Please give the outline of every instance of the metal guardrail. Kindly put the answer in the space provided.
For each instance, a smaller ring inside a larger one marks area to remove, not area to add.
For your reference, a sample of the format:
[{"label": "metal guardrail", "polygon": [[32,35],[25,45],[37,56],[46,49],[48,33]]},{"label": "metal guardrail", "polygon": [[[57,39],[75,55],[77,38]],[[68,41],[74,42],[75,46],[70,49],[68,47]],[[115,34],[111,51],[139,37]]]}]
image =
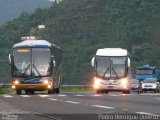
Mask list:
[{"label": "metal guardrail", "polygon": [[93,85],[62,85],[62,88],[69,88],[67,89],[72,88],[79,88],[84,89],[89,88],[93,88]]},{"label": "metal guardrail", "polygon": [[0,88],[11,88],[11,84],[2,84],[2,87]]},{"label": "metal guardrail", "polygon": [[[67,88],[65,89],[73,88],[77,88],[84,89],[89,88],[93,88],[93,85],[61,85],[61,88]],[[11,84],[6,84],[0,83],[0,88],[11,88]]]}]

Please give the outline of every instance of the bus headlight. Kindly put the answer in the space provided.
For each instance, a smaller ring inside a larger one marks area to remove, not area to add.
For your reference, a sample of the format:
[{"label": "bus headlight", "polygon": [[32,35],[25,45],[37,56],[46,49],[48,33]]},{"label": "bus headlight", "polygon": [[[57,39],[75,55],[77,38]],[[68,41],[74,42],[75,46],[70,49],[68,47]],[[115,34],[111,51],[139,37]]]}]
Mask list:
[{"label": "bus headlight", "polygon": [[121,85],[125,88],[127,88],[128,83],[128,79],[122,79],[121,81]]},{"label": "bus headlight", "polygon": [[49,81],[48,80],[44,80],[43,83],[45,84],[49,84]]},{"label": "bus headlight", "polygon": [[98,89],[101,81],[102,80],[95,77],[94,80],[94,88],[97,89]]},{"label": "bus headlight", "polygon": [[127,84],[127,80],[123,80],[121,81],[121,85],[122,85],[126,86]]},{"label": "bus headlight", "polygon": [[19,84],[19,82],[20,81],[16,80],[14,82],[15,85]]},{"label": "bus headlight", "polygon": [[46,86],[49,88],[47,89],[51,89],[52,88],[51,85]]},{"label": "bus headlight", "polygon": [[15,89],[16,88],[15,85],[12,85],[12,89]]},{"label": "bus headlight", "polygon": [[122,87],[126,89],[128,86],[128,80],[129,79],[125,78],[120,80],[122,81],[120,82],[122,86]]}]

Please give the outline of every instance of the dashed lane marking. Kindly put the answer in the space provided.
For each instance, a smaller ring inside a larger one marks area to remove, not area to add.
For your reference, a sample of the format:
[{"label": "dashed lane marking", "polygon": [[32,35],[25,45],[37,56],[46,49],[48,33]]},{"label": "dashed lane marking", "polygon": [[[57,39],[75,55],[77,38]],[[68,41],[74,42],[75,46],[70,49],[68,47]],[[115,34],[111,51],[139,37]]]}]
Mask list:
[{"label": "dashed lane marking", "polygon": [[96,107],[109,109],[114,109],[115,107],[104,106],[100,105],[92,105],[90,106]]},{"label": "dashed lane marking", "polygon": [[70,101],[66,101],[64,102],[75,104],[80,104],[80,102]]},{"label": "dashed lane marking", "polygon": [[52,98],[48,98],[49,100],[56,101],[64,101],[62,100]]},{"label": "dashed lane marking", "polygon": [[120,94],[107,94],[110,96],[123,96]]},{"label": "dashed lane marking", "polygon": [[139,95],[145,95],[148,96],[146,95],[152,96],[156,96],[160,95],[159,93],[146,93],[142,94]]},{"label": "dashed lane marking", "polygon": [[43,95],[39,94],[38,96],[43,97],[41,98],[48,97],[50,96],[48,95]]},{"label": "dashed lane marking", "polygon": [[32,96],[26,95],[19,95],[22,97],[30,97]]},{"label": "dashed lane marking", "polygon": [[60,96],[66,96],[68,95],[62,94],[57,95]]},{"label": "dashed lane marking", "polygon": [[96,94],[94,95],[90,95],[93,96],[98,96],[96,97],[101,96],[103,95]]},{"label": "dashed lane marking", "polygon": [[83,95],[74,95],[77,96],[85,96]]},{"label": "dashed lane marking", "polygon": [[3,95],[4,97],[9,98],[13,97],[14,96],[8,95]]}]

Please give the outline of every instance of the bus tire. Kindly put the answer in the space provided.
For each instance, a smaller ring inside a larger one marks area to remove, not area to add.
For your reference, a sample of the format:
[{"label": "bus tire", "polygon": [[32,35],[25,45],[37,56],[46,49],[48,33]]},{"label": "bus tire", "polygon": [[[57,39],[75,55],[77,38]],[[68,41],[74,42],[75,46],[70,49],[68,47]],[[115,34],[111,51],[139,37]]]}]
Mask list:
[{"label": "bus tire", "polygon": [[127,89],[126,94],[130,94],[130,90],[128,90]]},{"label": "bus tire", "polygon": [[130,90],[125,90],[121,92],[124,94],[130,94]]},{"label": "bus tire", "polygon": [[25,90],[25,94],[29,94],[29,90]]},{"label": "bus tire", "polygon": [[96,93],[99,94],[102,92],[100,90],[96,90]]},{"label": "bus tire", "polygon": [[31,93],[29,94],[34,94],[35,91],[33,90],[28,91]]},{"label": "bus tire", "polygon": [[51,89],[52,90],[48,90],[48,94],[53,94],[53,90]]},{"label": "bus tire", "polygon": [[60,89],[58,88],[56,88],[55,91],[56,94],[59,94],[60,93]]},{"label": "bus tire", "polygon": [[16,90],[16,94],[19,95],[21,95],[21,90]]}]

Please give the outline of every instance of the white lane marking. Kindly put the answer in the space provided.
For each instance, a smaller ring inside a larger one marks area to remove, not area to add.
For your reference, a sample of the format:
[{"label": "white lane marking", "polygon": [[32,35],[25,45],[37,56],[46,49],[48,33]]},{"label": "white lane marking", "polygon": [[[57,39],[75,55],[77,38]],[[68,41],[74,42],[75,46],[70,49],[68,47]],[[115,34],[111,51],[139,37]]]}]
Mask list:
[{"label": "white lane marking", "polygon": [[148,94],[138,94],[144,96],[146,95],[150,95]]},{"label": "white lane marking", "polygon": [[105,108],[110,109],[114,109],[115,107],[104,106],[98,105],[90,105],[94,107]]},{"label": "white lane marking", "polygon": [[49,97],[49,95],[37,95],[43,98],[45,97]]},{"label": "white lane marking", "polygon": [[107,94],[110,96],[123,96],[120,94]]},{"label": "white lane marking", "polygon": [[80,102],[70,101],[66,101],[64,102],[76,104],[80,104]]},{"label": "white lane marking", "polygon": [[8,95],[2,95],[5,97],[10,98],[14,96]]},{"label": "white lane marking", "polygon": [[139,94],[141,95],[145,95],[156,96],[160,95],[159,93],[145,93],[143,94]]},{"label": "white lane marking", "polygon": [[60,94],[57,96],[66,96],[68,95]]},{"label": "white lane marking", "polygon": [[101,96],[103,95],[94,94],[96,95],[91,95],[94,96]]},{"label": "white lane marking", "polygon": [[61,100],[52,98],[48,98],[49,100],[56,101],[63,101]]},{"label": "white lane marking", "polygon": [[77,96],[85,96],[83,95],[74,95]]},{"label": "white lane marking", "polygon": [[123,109],[123,111],[128,111],[128,109]]},{"label": "white lane marking", "polygon": [[155,98],[155,99],[160,101],[160,97],[159,97]]},{"label": "white lane marking", "polygon": [[32,96],[26,95],[19,95],[22,97],[30,97]]},{"label": "white lane marking", "polygon": [[151,113],[143,112],[134,112],[137,114],[142,114],[155,116],[160,116],[160,115]]},{"label": "white lane marking", "polygon": [[136,95],[138,94],[121,94],[121,96],[129,96]]}]

